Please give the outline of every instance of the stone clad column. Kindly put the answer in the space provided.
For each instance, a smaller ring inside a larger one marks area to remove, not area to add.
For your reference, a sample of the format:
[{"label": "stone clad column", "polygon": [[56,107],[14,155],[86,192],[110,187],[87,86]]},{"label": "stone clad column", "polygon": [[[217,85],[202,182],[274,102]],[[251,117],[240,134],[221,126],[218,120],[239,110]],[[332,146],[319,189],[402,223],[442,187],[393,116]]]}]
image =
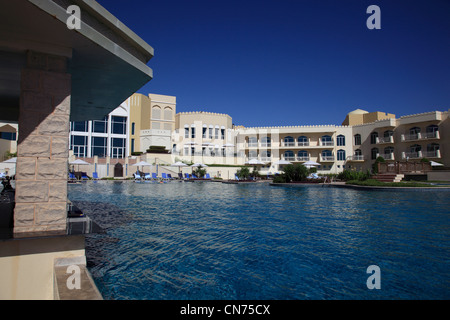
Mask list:
[{"label": "stone clad column", "polygon": [[67,192],[68,154],[71,80],[71,76],[67,71],[67,58],[33,52],[29,52],[27,58],[27,67],[22,69],[18,142],[16,173],[16,191],[14,219],[14,233],[65,230],[67,217]]}]

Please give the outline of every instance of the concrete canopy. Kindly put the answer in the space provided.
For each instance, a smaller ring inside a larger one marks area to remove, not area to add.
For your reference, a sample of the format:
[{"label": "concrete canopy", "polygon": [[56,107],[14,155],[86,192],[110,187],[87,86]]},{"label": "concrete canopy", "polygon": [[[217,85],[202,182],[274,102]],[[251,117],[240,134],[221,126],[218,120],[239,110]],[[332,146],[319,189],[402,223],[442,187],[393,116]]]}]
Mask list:
[{"label": "concrete canopy", "polygon": [[[67,57],[69,71],[72,76],[71,121],[81,121],[102,118],[118,106],[153,77],[152,71],[146,64],[153,56],[153,49],[96,2],[92,0],[16,0],[0,2],[0,116],[1,120],[18,121],[21,71],[27,62],[27,51],[33,51]],[[81,10],[81,30],[70,30],[66,23],[70,15],[66,12],[69,5],[78,5]]]}]

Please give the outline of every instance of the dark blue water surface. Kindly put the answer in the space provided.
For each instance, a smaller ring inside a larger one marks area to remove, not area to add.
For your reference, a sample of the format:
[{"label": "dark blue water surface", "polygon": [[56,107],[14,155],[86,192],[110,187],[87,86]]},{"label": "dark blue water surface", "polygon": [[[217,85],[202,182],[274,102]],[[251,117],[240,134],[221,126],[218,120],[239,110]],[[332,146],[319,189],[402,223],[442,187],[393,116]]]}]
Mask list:
[{"label": "dark blue water surface", "polygon": [[[276,187],[261,183],[238,185],[209,182],[205,183],[137,183],[133,181],[93,181],[69,186],[69,198],[106,230],[106,234],[88,236],[86,252],[89,270],[105,299],[284,299],[450,299],[450,191],[364,191],[342,188],[309,186],[297,187]],[[368,277],[367,268],[371,265],[379,266],[381,273],[381,289],[369,290],[366,283]]]}]

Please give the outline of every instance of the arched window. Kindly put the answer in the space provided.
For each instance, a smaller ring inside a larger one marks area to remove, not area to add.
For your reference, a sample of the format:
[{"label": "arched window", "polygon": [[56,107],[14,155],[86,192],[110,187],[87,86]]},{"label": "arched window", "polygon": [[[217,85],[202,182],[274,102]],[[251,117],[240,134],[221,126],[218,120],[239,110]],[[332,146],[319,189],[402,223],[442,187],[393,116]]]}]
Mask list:
[{"label": "arched window", "polygon": [[422,150],[422,149],[421,145],[415,144],[413,145],[411,145],[410,148],[410,152],[413,153],[417,153]]},{"label": "arched window", "polygon": [[345,146],[345,136],[343,135],[338,135],[337,138],[337,146]]},{"label": "arched window", "polygon": [[172,120],[172,117],[173,113],[171,108],[167,107],[165,107],[164,110],[164,119],[167,120]]},{"label": "arched window", "polygon": [[161,119],[161,108],[159,106],[156,106],[152,107],[152,119]]},{"label": "arched window", "polygon": [[293,151],[289,150],[288,150],[284,152],[284,159],[288,161],[293,161],[295,160],[294,153]]},{"label": "arched window", "polygon": [[345,161],[346,157],[346,153],[345,150],[341,149],[340,149],[338,150],[337,151],[337,160],[340,161]]},{"label": "arched window", "polygon": [[300,150],[299,152],[298,150],[297,158],[298,156],[298,161],[308,161],[309,159],[308,154],[306,150]]},{"label": "arched window", "polygon": [[356,149],[354,152],[355,156],[361,156],[362,154],[362,153],[361,149]]},{"label": "arched window", "polygon": [[284,146],[293,146],[295,145],[294,138],[290,136],[288,136],[284,138]]},{"label": "arched window", "polygon": [[298,138],[298,146],[307,146],[309,145],[308,138],[305,136],[301,136],[299,137]]},{"label": "arched window", "polygon": [[438,150],[439,150],[439,144],[435,143],[430,143],[432,144],[428,144],[427,147],[427,151],[430,152],[434,152]]},{"label": "arched window", "polygon": [[386,131],[385,131],[383,135],[385,138],[392,137],[394,133],[392,130],[388,130]]},{"label": "arched window", "polygon": [[248,155],[249,160],[253,159],[257,159],[257,152],[256,150],[252,150],[250,151],[249,152],[249,157]]},{"label": "arched window", "polygon": [[322,146],[332,146],[333,144],[333,142],[331,136],[327,135],[325,135],[321,137]]},{"label": "arched window", "polygon": [[266,150],[262,150],[264,151],[261,151],[260,156],[261,154],[261,161],[270,161],[271,153],[271,151]]},{"label": "arched window", "polygon": [[324,150],[321,152],[322,160],[323,161],[331,161],[335,160],[333,158],[332,151],[330,150]]},{"label": "arched window", "polygon": [[394,147],[389,146],[389,147],[384,148],[384,154],[387,154],[385,155],[389,154],[394,153]]},{"label": "arched window", "polygon": [[355,134],[354,137],[354,145],[361,145],[361,135],[359,134]]},{"label": "arched window", "polygon": [[271,138],[267,136],[265,136],[260,138],[261,142],[261,147],[270,147],[271,145]]},{"label": "arched window", "polygon": [[436,125],[428,125],[426,129],[426,138],[437,138],[438,126]]},{"label": "arched window", "polygon": [[378,136],[378,132],[372,132],[370,136],[371,145],[372,144],[376,144]]},{"label": "arched window", "polygon": [[255,137],[249,137],[248,140],[248,146],[251,147],[257,147],[257,138]]},{"label": "arched window", "polygon": [[372,148],[371,151],[371,159],[374,160],[376,159],[379,153],[379,149],[377,148]]}]

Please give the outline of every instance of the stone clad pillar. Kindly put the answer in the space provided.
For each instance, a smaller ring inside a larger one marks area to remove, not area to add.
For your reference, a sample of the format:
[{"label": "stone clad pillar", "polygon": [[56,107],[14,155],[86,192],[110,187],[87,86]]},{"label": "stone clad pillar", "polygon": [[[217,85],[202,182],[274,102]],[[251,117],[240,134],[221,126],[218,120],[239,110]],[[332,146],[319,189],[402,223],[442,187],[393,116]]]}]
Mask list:
[{"label": "stone clad pillar", "polygon": [[60,231],[66,229],[67,211],[68,144],[69,140],[69,130],[71,83],[71,76],[67,71],[67,58],[33,52],[29,52],[27,56],[27,66],[22,70],[21,82],[20,108],[16,176],[16,189],[14,219],[14,233],[49,231]]}]

